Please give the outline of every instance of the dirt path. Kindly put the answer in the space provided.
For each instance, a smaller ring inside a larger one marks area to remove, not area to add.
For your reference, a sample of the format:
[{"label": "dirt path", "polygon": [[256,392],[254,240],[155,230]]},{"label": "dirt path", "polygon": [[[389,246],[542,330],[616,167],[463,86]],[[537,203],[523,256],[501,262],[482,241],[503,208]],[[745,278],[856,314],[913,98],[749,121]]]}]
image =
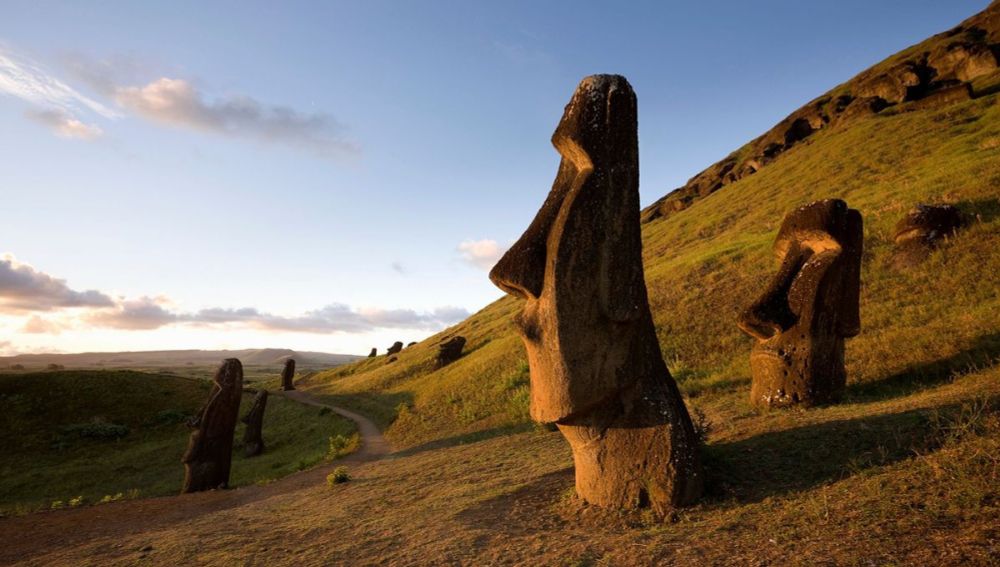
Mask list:
[{"label": "dirt path", "polygon": [[391,453],[390,446],[374,423],[366,417],[346,409],[322,403],[307,393],[300,390],[281,392],[281,395],[307,405],[327,408],[344,417],[355,422],[358,426],[362,444],[360,449],[351,455],[355,457],[358,462],[365,462],[381,458]]},{"label": "dirt path", "polygon": [[119,538],[189,522],[205,515],[273,499],[282,495],[323,484],[330,468],[335,465],[359,465],[378,460],[390,454],[390,446],[373,422],[363,416],[345,409],[322,403],[303,391],[275,392],[306,405],[328,408],[340,415],[357,423],[362,440],[359,450],[333,463],[293,474],[266,485],[251,485],[228,490],[219,490],[174,496],[149,498],[80,508],[41,512],[0,520],[0,565],[21,562],[34,563],[33,558],[47,553],[55,546],[69,546],[97,538]]}]

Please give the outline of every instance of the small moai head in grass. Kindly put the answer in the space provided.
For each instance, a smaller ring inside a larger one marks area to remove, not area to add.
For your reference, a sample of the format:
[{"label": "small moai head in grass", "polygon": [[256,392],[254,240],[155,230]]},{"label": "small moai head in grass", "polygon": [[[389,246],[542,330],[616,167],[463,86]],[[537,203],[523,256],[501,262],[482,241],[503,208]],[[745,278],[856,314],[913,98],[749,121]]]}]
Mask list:
[{"label": "small moai head in grass", "polygon": [[215,374],[209,398],[202,410],[190,424],[194,428],[182,461],[185,466],[185,475],[182,492],[187,493],[228,487],[234,434],[242,395],[243,375],[242,365],[238,359],[232,358],[225,360]]},{"label": "small moai head in grass", "polygon": [[898,269],[906,269],[917,265],[927,258],[940,242],[952,236],[966,224],[966,219],[959,209],[951,205],[935,205],[919,204],[908,212],[896,225],[894,233],[894,249],[892,263]]},{"label": "small moai head in grass", "polygon": [[702,486],[697,438],[679,392],[662,359],[649,308],[643,270],[639,219],[637,111],[636,96],[624,76],[596,74],[581,81],[551,139],[562,159],[552,189],[529,228],[489,273],[494,285],[524,301],[522,311],[514,319],[529,356],[532,416],[538,423],[555,423],[573,448],[578,496],[595,505],[622,509],[650,508],[660,517],[698,497]]},{"label": "small moai head in grass", "polygon": [[751,352],[751,403],[758,408],[821,404],[837,400],[845,386],[844,339],[860,333],[859,301],[863,230],[861,214],[839,199],[828,199],[810,203],[791,212],[785,217],[772,248],[781,266],[760,296],[738,318],[738,327],[757,340]]},{"label": "small moai head in grass", "polygon": [[295,373],[296,363],[294,359],[288,358],[285,362],[281,375],[282,385],[282,390],[287,391],[295,390],[293,381]]},{"label": "small moai head in grass", "polygon": [[455,361],[462,355],[462,351],[466,343],[466,337],[457,335],[439,344],[439,349],[437,357],[437,363],[438,367],[442,367]]}]

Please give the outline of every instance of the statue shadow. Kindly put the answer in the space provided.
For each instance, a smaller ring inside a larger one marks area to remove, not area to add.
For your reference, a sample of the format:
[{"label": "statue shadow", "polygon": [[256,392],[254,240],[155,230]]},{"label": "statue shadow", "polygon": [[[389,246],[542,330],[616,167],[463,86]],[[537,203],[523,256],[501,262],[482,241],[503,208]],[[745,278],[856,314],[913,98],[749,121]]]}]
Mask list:
[{"label": "statue shadow", "polygon": [[[913,457],[915,451],[933,451],[939,447],[940,439],[930,415],[935,412],[948,413],[956,412],[962,404],[951,405],[827,422],[766,433],[737,441],[712,444],[704,449],[708,502],[734,500],[742,504],[757,502],[769,497],[802,491],[851,476],[869,468],[888,465]],[[990,399],[990,404],[997,404],[998,396]]]},{"label": "statue shadow", "polygon": [[909,367],[901,372],[880,380],[848,384],[844,401],[856,403],[881,400],[905,396],[921,389],[948,381],[958,373],[990,365],[1000,357],[1000,331],[979,336],[971,346],[949,357],[932,362]]}]

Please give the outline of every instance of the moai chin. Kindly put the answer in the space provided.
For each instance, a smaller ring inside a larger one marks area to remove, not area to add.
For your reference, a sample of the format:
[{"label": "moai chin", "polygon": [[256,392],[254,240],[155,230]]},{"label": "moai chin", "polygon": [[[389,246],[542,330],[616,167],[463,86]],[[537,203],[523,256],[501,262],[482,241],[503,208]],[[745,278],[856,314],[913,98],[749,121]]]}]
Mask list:
[{"label": "moai chin", "polygon": [[225,360],[215,374],[213,387],[206,404],[191,424],[194,429],[189,439],[189,443],[182,460],[185,466],[185,477],[181,493],[186,493],[227,487],[229,481],[234,434],[242,392],[243,376],[242,365],[238,359],[231,358]]},{"label": "moai chin", "polygon": [[244,453],[246,457],[251,457],[259,455],[263,452],[265,447],[262,435],[262,424],[268,397],[268,390],[261,389],[257,393],[254,399],[251,407],[247,414],[241,420],[246,426],[244,437]]},{"label": "moai chin", "polygon": [[573,449],[577,494],[594,505],[624,509],[650,508],[661,517],[677,506],[693,502],[702,491],[698,442],[688,412],[661,356],[648,303],[642,263],[639,216],[637,114],[636,96],[625,78],[615,75],[597,75],[585,78],[576,89],[551,140],[562,159],[551,191],[529,228],[489,273],[493,283],[508,293],[526,300],[521,313],[514,318],[529,356],[531,390],[531,415],[536,421],[556,424]]},{"label": "moai chin", "polygon": [[860,333],[859,300],[863,229],[861,214],[838,198],[814,202],[794,210],[785,217],[774,244],[774,252],[781,266],[763,293],[738,319],[740,329],[757,339],[751,353],[751,403],[759,408],[828,403],[838,399],[845,388],[844,339]]},{"label": "moai chin", "polygon": [[294,359],[288,358],[290,359],[286,359],[284,367],[281,374],[282,386],[282,390],[287,391],[295,390],[293,382],[296,364]]}]

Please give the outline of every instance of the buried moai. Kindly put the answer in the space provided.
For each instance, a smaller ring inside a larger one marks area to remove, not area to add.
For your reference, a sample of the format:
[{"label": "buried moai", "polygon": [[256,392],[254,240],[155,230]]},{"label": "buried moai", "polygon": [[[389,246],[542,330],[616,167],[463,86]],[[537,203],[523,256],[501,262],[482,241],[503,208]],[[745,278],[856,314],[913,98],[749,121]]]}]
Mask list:
[{"label": "buried moai", "polygon": [[941,241],[952,236],[965,225],[965,219],[960,210],[952,205],[933,205],[919,204],[907,213],[895,226],[893,264],[897,268],[907,268],[915,266],[925,260]]},{"label": "buried moai", "polygon": [[401,341],[397,341],[387,349],[387,355],[392,356],[390,355],[398,354],[403,348],[403,344]]},{"label": "buried moai", "polygon": [[790,212],[783,221],[773,247],[781,267],[760,297],[739,316],[738,327],[758,340],[751,351],[751,404],[758,408],[779,407],[800,404],[806,406],[837,401],[845,386],[844,339],[860,333],[859,299],[863,230],[861,214],[837,198],[813,202]]},{"label": "buried moai", "polygon": [[368,358],[373,358],[377,356],[377,348],[373,347],[370,352],[368,356]]},{"label": "buried moai", "polygon": [[552,189],[529,228],[489,273],[493,283],[509,294],[525,299],[522,312],[514,318],[527,350],[530,369],[531,415],[538,422],[555,423],[573,449],[577,495],[595,505],[626,509],[649,508],[660,518],[675,507],[693,502],[702,492],[698,439],[682,398],[662,358],[650,311],[643,272],[639,216],[637,114],[636,98],[626,78],[614,75],[598,75],[585,78],[579,85],[551,139],[562,158]]},{"label": "buried moai", "polygon": [[268,391],[262,389],[257,392],[251,407],[247,414],[241,420],[246,426],[243,442],[244,442],[244,453],[246,457],[251,457],[256,456],[262,453],[264,449],[264,443],[262,435],[262,425],[268,397]]},{"label": "buried moai", "polygon": [[207,402],[197,417],[193,419],[190,425],[195,428],[190,437],[188,446],[182,460],[185,466],[185,476],[181,493],[187,493],[228,487],[234,434],[242,392],[243,376],[242,365],[238,359],[231,358],[225,360],[215,374],[212,389]]},{"label": "buried moai", "polygon": [[440,343],[436,361],[438,366],[442,367],[453,362],[459,358],[466,343],[466,338],[462,336],[455,336],[441,343]]},{"label": "buried moai", "polygon": [[294,359],[286,359],[281,375],[282,390],[287,391],[295,390],[293,380],[295,373],[296,364]]}]

